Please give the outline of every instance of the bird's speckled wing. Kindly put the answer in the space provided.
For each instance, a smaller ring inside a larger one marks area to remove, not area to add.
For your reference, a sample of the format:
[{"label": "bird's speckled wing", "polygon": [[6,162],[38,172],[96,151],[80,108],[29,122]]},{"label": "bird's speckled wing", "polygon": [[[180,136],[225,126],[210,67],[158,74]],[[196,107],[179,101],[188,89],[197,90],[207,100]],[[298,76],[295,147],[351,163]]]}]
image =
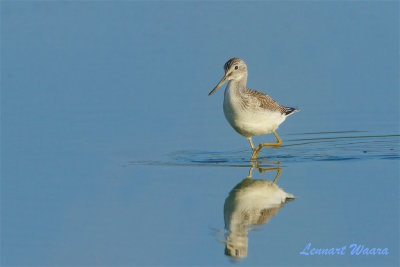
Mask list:
[{"label": "bird's speckled wing", "polygon": [[286,115],[288,115],[297,109],[286,107],[281,105],[268,95],[251,89],[247,89],[245,92],[244,97],[246,99],[247,105],[251,105],[261,107],[259,108],[265,109],[271,111],[276,111]]}]

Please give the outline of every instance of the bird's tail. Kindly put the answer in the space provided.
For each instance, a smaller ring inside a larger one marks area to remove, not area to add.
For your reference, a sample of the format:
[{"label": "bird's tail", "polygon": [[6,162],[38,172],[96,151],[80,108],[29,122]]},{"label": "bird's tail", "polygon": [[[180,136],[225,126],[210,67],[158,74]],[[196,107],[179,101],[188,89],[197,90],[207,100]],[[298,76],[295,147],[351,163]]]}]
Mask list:
[{"label": "bird's tail", "polygon": [[285,107],[285,115],[288,116],[300,111],[299,109],[291,107]]},{"label": "bird's tail", "polygon": [[286,193],[286,196],[285,203],[289,202],[297,198],[293,195],[289,193]]}]

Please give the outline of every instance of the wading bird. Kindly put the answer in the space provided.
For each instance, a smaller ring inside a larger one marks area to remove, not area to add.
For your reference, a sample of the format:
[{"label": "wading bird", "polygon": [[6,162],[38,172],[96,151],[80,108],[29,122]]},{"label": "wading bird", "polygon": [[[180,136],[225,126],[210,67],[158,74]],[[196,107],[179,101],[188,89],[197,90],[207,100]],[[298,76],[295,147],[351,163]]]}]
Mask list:
[{"label": "wading bird", "polygon": [[[282,142],[276,131],[280,124],[290,115],[300,110],[295,108],[283,106],[266,94],[250,89],[246,87],[248,73],[246,65],[244,61],[238,58],[232,58],[225,63],[224,68],[225,74],[217,85],[208,95],[212,94],[226,82],[228,81],[225,91],[224,96],[223,110],[226,118],[230,124],[238,133],[247,138],[253,151],[251,159],[257,158],[260,150],[264,147],[276,147],[281,146]],[[256,148],[252,140],[252,136],[263,135],[264,134],[273,133],[277,140],[277,143],[260,143]]]}]

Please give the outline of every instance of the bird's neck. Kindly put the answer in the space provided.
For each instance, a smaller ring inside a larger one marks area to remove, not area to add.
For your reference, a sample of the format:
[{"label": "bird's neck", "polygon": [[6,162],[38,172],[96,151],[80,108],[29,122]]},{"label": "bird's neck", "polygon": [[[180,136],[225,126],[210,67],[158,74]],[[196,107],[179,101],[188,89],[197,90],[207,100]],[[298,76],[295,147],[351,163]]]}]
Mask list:
[{"label": "bird's neck", "polygon": [[246,76],[245,78],[238,80],[230,80],[227,87],[228,89],[236,92],[237,93],[242,93],[246,90],[247,78]]}]

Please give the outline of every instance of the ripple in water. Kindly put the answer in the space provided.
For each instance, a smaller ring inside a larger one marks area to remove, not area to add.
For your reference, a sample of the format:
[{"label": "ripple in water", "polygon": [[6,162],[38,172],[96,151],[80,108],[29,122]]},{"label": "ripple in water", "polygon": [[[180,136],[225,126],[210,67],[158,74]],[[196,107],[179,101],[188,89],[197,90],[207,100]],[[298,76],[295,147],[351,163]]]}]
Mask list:
[{"label": "ripple in water", "polygon": [[[265,148],[261,151],[257,160],[259,166],[273,166],[280,162],[288,163],[318,161],[335,161],[368,160],[374,159],[383,160],[396,160],[400,159],[399,147],[400,135],[395,134],[389,135],[368,135],[368,133],[357,131],[345,131],[341,132],[310,133],[296,134],[299,138],[286,140],[283,146],[276,148]],[[191,150],[177,151],[167,155],[165,159],[146,161],[133,161],[129,164],[138,165],[162,165],[185,166],[218,166],[247,167],[251,166],[250,158],[251,154],[250,148],[245,150],[229,151],[223,151],[219,152],[213,151]]]}]

